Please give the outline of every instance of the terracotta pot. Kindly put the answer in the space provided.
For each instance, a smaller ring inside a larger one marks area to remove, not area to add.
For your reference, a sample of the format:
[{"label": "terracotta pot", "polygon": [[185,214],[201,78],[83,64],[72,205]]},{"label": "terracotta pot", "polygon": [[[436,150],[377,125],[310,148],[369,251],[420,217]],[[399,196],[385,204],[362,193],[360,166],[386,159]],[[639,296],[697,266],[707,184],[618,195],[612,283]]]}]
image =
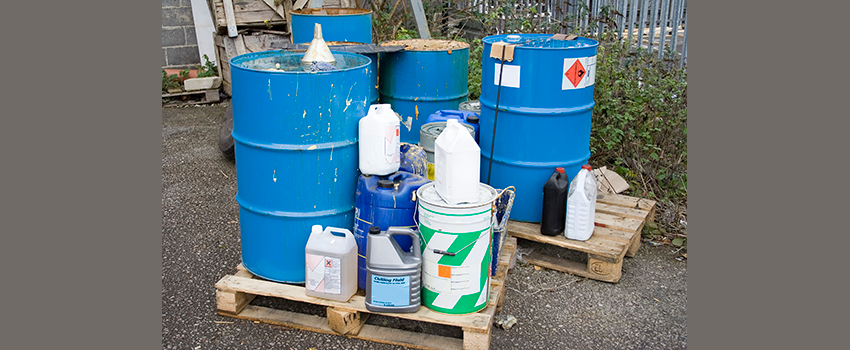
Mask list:
[{"label": "terracotta pot", "polygon": [[196,78],[198,75],[198,70],[196,69],[191,69],[190,68],[188,77],[182,78],[180,77],[180,73],[181,69],[163,69],[165,70],[167,75],[170,76],[173,74],[177,76],[181,84],[184,80],[190,78]]}]

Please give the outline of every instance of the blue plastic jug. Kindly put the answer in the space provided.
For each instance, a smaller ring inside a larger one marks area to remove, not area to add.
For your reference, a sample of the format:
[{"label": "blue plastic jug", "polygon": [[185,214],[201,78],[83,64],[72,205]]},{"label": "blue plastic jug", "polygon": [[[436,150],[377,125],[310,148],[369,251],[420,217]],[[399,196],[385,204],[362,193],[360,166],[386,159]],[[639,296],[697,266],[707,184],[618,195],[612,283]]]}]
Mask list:
[{"label": "blue plastic jug", "polygon": [[[479,141],[479,130],[478,115],[475,113],[470,111],[450,110],[440,110],[427,117],[425,124],[436,122],[446,121],[450,119],[455,119],[463,123],[473,126],[474,130],[474,138],[477,144]],[[469,120],[470,117],[475,117],[471,120]]]},{"label": "blue plastic jug", "polygon": [[[360,288],[366,289],[366,258],[367,235],[371,226],[377,226],[383,231],[388,230],[390,226],[404,228],[414,228],[418,226],[414,220],[416,205],[416,201],[413,196],[418,189],[429,182],[426,178],[407,172],[400,171],[387,176],[361,175],[358,180],[356,191],[356,199],[354,233],[358,248],[358,284]],[[393,237],[401,249],[409,252],[413,243],[409,236],[398,235]]]}]

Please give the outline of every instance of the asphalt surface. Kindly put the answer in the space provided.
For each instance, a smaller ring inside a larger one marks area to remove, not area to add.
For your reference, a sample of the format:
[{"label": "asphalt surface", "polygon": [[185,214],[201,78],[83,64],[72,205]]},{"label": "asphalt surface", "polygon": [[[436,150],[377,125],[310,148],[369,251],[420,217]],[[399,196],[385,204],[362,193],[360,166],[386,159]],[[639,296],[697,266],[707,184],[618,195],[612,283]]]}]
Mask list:
[{"label": "asphalt surface", "polygon": [[[240,261],[239,215],[235,197],[237,190],[235,164],[218,150],[218,129],[228,103],[182,108],[162,108],[162,349],[402,349],[402,347],[236,319],[216,314],[214,285],[223,276],[234,273]],[[687,262],[673,246],[653,246],[643,243],[635,258],[625,258],[622,278],[615,284],[587,279],[518,262],[506,277],[507,292],[501,314],[515,316],[519,322],[509,330],[493,327],[490,349],[682,349],[687,347]],[[272,298],[258,297],[253,304],[287,307],[306,313],[323,314],[323,308],[288,304]],[[428,333],[459,337],[458,329],[419,324],[405,326]],[[552,247],[520,240],[520,254],[531,250],[555,252]],[[396,318],[371,317],[368,324],[394,323]]]}]

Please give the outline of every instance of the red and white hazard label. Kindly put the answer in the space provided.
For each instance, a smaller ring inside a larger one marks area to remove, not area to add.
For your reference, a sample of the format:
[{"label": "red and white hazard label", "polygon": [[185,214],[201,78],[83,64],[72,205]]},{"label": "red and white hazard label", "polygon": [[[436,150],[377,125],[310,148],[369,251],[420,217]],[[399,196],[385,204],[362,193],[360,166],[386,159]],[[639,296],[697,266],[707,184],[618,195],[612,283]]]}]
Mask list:
[{"label": "red and white hazard label", "polygon": [[595,81],[596,63],[596,55],[590,57],[572,58],[568,58],[564,59],[564,65],[562,75],[562,90],[575,89],[584,88],[593,85]]}]

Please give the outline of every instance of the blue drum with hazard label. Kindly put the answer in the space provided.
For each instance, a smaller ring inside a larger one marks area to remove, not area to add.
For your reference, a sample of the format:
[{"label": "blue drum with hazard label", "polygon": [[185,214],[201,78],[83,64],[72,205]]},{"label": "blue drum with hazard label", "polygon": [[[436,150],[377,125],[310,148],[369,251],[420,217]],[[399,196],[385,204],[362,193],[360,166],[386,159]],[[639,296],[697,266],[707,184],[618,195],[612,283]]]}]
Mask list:
[{"label": "blue drum with hazard label", "polygon": [[[593,99],[598,41],[580,37],[570,40],[549,34],[503,34],[483,38],[484,48],[480,101],[481,111],[480,115],[481,181],[495,188],[517,187],[511,219],[529,222],[540,222],[542,215],[542,188],[555,168],[563,167],[571,180],[590,157],[591,114],[595,103]],[[493,47],[500,42],[513,46],[512,57],[506,58],[503,67],[500,52],[491,57]],[[496,121],[497,99],[498,103],[498,118]]]}]

